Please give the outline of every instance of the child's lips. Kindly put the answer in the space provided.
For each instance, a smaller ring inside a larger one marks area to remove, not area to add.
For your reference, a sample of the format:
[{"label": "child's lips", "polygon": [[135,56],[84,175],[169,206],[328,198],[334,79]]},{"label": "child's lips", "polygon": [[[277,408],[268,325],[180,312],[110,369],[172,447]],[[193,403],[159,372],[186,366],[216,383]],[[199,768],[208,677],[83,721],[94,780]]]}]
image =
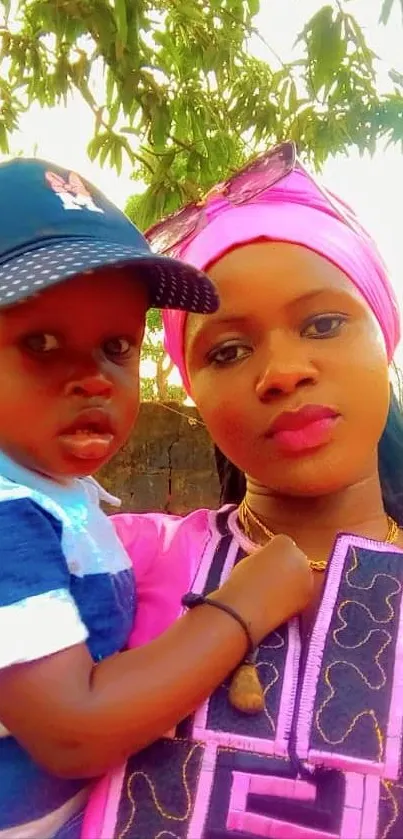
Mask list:
[{"label": "child's lips", "polygon": [[64,450],[72,456],[82,459],[90,459],[95,460],[102,459],[107,456],[114,440],[114,435],[110,433],[101,434],[97,432],[81,430],[70,434],[64,433],[59,436],[59,440]]},{"label": "child's lips", "polygon": [[115,430],[109,413],[101,409],[83,410],[70,425],[60,433],[59,440],[67,455],[82,459],[100,460],[108,456],[115,437]]}]

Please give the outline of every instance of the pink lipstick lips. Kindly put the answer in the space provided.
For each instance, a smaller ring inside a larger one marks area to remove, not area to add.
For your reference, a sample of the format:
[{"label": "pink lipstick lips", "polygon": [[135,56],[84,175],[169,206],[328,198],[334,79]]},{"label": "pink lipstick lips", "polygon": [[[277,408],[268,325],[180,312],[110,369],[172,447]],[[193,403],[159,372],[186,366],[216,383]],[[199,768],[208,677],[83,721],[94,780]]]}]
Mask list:
[{"label": "pink lipstick lips", "polygon": [[287,455],[296,455],[319,447],[329,441],[333,428],[340,415],[333,409],[325,406],[313,405],[307,405],[296,411],[283,412],[272,423],[266,436],[272,441],[277,449]]}]

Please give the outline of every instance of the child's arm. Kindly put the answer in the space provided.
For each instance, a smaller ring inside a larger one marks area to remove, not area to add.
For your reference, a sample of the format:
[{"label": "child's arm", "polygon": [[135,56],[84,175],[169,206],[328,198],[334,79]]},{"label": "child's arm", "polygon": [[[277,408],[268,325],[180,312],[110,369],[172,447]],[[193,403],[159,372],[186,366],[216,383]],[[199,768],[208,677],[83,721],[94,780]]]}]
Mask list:
[{"label": "child's arm", "polygon": [[[38,762],[54,773],[67,777],[92,776],[100,774],[165,733],[201,703],[239,662],[245,653],[246,639],[243,630],[233,618],[205,604],[185,615],[157,639],[143,647],[118,654],[95,665],[84,643],[74,643],[64,650],[25,663],[8,666],[0,670],[0,720]],[[213,596],[235,609],[248,624],[256,642],[305,606],[311,595],[311,576],[306,559],[289,539],[279,536],[271,545],[238,564],[227,581]],[[50,650],[52,647],[52,630],[56,635],[60,628],[48,626]]]}]

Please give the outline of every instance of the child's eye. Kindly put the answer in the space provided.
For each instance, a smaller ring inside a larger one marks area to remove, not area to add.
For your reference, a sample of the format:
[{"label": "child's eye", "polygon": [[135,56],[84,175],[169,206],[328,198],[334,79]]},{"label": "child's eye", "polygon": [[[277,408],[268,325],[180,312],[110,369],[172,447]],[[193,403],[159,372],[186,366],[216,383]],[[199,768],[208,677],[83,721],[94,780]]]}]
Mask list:
[{"label": "child's eye", "polygon": [[247,357],[251,353],[251,348],[239,342],[232,341],[234,342],[229,342],[213,349],[209,352],[207,357],[208,363],[217,366],[224,366],[236,363]]},{"label": "child's eye", "polygon": [[342,326],[347,320],[346,316],[332,313],[330,314],[320,315],[313,318],[310,321],[303,329],[301,333],[303,337],[313,338],[316,339],[333,337],[338,334]]},{"label": "child's eye", "polygon": [[120,336],[111,338],[104,342],[103,346],[103,350],[106,356],[113,359],[118,359],[128,357],[133,349],[133,343],[127,338]]},{"label": "child's eye", "polygon": [[48,353],[59,348],[59,341],[56,336],[50,333],[36,333],[27,336],[24,338],[23,343],[26,348],[33,353],[44,354]]}]

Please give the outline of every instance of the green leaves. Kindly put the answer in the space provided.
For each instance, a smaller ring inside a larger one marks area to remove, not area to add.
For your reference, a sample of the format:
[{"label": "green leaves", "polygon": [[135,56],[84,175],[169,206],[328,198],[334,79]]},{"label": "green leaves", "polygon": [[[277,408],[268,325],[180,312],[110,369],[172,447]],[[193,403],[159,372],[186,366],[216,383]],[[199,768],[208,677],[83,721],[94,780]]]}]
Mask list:
[{"label": "green leaves", "polygon": [[113,0],[113,4],[115,13],[115,17],[117,36],[117,45],[116,54],[118,59],[122,57],[123,52],[127,45],[128,31],[128,23],[126,5],[126,0]]},{"label": "green leaves", "polygon": [[403,23],[403,0],[383,0],[379,21],[381,23],[385,25],[388,23],[391,13],[393,5],[394,7],[395,2],[400,4],[401,9],[402,21]]},{"label": "green leaves", "polygon": [[306,55],[305,62],[307,77],[307,89],[311,97],[325,103],[332,89],[332,100],[340,99],[341,88],[337,89],[337,83],[340,73],[344,78],[345,72],[358,82],[372,94],[376,95],[374,84],[375,79],[374,62],[375,56],[366,43],[363,32],[356,19],[351,15],[343,11],[342,7],[327,5],[320,9],[307,24],[298,39],[297,43],[303,43]]},{"label": "green leaves", "polygon": [[[152,223],[158,217],[199,196],[243,163],[247,156],[289,136],[296,140],[304,153],[319,168],[329,154],[346,151],[350,146],[372,150],[378,137],[400,143],[403,129],[399,116],[403,92],[399,69],[390,72],[390,89],[379,94],[376,87],[376,61],[366,35],[351,11],[355,5],[344,0],[330,0],[320,5],[299,36],[292,61],[282,64],[280,58],[268,62],[253,57],[247,49],[260,3],[255,0],[147,0],[20,0],[12,25],[6,24],[11,2],[0,2],[0,17],[5,23],[0,33],[0,149],[7,149],[9,135],[18,125],[19,116],[33,101],[52,108],[73,91],[81,95],[94,116],[94,135],[87,150],[91,158],[120,170],[125,162],[133,167],[133,176],[146,185],[144,193],[135,200],[135,214],[142,227]],[[381,24],[386,24],[396,3],[403,9],[403,0],[379,0]],[[268,8],[275,29],[275,11]]]},{"label": "green leaves", "polygon": [[126,138],[109,130],[97,134],[91,141],[88,147],[88,154],[91,160],[95,160],[98,156],[102,166],[108,161],[112,167],[115,167],[119,174],[122,169],[124,154],[126,153],[132,163],[134,158],[134,154]]},{"label": "green leaves", "polygon": [[380,16],[379,21],[384,24],[388,22],[390,15],[394,2],[394,0],[383,0]]},{"label": "green leaves", "polygon": [[169,376],[173,369],[173,365],[167,357],[161,342],[162,330],[161,310],[151,309],[147,312],[146,333],[142,349],[142,361],[152,362],[151,369],[143,369],[140,383],[141,397],[143,401],[157,400],[162,401],[174,401],[183,402],[186,396],[183,388],[169,382]]},{"label": "green leaves", "polygon": [[313,94],[316,98],[322,88],[329,89],[335,74],[339,69],[346,52],[346,44],[342,34],[342,27],[343,19],[341,13],[336,14],[332,6],[328,5],[319,10],[308,23],[299,37],[298,41],[304,41],[307,55],[307,67],[309,75],[309,85]]}]

